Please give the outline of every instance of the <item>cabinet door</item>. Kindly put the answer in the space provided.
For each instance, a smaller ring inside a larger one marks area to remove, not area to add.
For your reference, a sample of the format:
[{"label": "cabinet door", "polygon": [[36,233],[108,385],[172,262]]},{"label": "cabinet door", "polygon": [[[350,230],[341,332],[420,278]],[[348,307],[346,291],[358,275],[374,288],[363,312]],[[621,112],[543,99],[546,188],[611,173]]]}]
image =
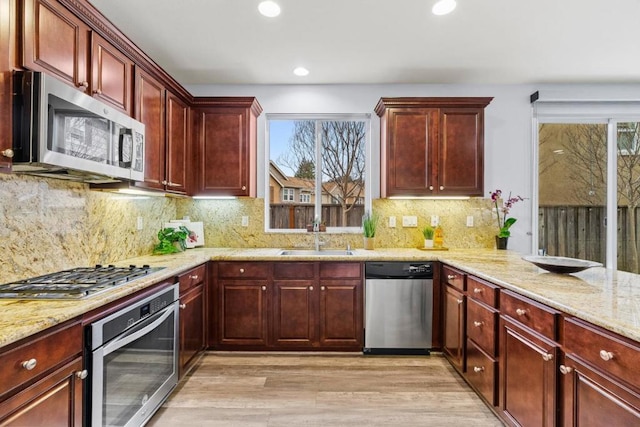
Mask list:
[{"label": "cabinet door", "polygon": [[203,283],[190,290],[186,295],[180,297],[180,378],[186,373],[195,360],[195,356],[203,350],[205,345],[204,312],[204,300]]},{"label": "cabinet door", "polygon": [[464,331],[465,323],[465,296],[460,292],[449,286],[444,286],[444,302],[443,306],[444,334],[443,352],[454,366],[461,372],[464,368],[464,345],[465,335]]},{"label": "cabinet door", "polygon": [[438,157],[438,194],[449,195],[483,196],[483,168],[484,148],[483,109],[477,108],[442,108],[440,112],[440,143]]},{"label": "cabinet door", "polygon": [[83,382],[80,378],[82,370],[82,358],[79,357],[44,378],[23,391],[0,403],[0,426],[82,426],[82,406]]},{"label": "cabinet door", "polygon": [[259,347],[267,347],[267,317],[268,287],[266,282],[238,280],[222,280],[218,282],[219,300],[219,341],[221,346],[247,345]]},{"label": "cabinet door", "polygon": [[386,166],[381,172],[386,179],[386,197],[397,195],[428,195],[432,194],[435,176],[432,165],[433,150],[437,149],[438,133],[438,109],[390,109],[387,119],[387,137],[386,156]]},{"label": "cabinet door", "polygon": [[167,93],[167,140],[166,189],[169,191],[183,194],[187,192],[187,159],[188,155],[191,151],[189,133],[189,108],[185,103],[171,93]]},{"label": "cabinet door", "polygon": [[356,350],[361,350],[363,346],[364,335],[363,326],[363,316],[362,309],[363,305],[362,280],[340,279],[331,280],[325,279],[320,281],[320,291],[319,338],[321,347],[343,347]]},{"label": "cabinet door", "polygon": [[89,29],[82,21],[62,6],[57,1],[47,0],[25,0],[24,4],[23,39],[22,63],[26,68],[36,71],[43,71],[54,75],[73,86],[86,90],[89,86],[87,74],[88,40]]},{"label": "cabinet door", "polygon": [[139,186],[154,189],[164,190],[165,168],[165,88],[155,78],[138,68],[136,72],[136,82],[135,86],[136,96],[135,118],[145,124],[145,157],[144,182],[136,184]]},{"label": "cabinet door", "polygon": [[94,32],[91,35],[91,50],[92,54],[91,77],[91,92],[93,97],[98,98],[107,103],[123,111],[129,115],[132,113],[132,101],[133,62],[121,52],[100,36]]},{"label": "cabinet door", "polygon": [[531,330],[522,328],[502,316],[500,322],[501,333],[500,338],[500,364],[501,368],[500,383],[500,408],[505,418],[520,426],[556,426],[556,419],[557,397],[556,370],[558,350],[557,344],[546,339]]},{"label": "cabinet door", "polygon": [[273,305],[273,345],[284,347],[312,347],[317,341],[317,322],[316,315],[318,304],[317,290],[313,281],[303,280],[278,280],[274,282]]},{"label": "cabinet door", "polygon": [[573,355],[566,355],[564,365],[560,366],[563,390],[563,423],[564,427],[631,426],[640,425],[640,395],[638,391],[624,385],[604,372],[583,362],[577,357]]}]

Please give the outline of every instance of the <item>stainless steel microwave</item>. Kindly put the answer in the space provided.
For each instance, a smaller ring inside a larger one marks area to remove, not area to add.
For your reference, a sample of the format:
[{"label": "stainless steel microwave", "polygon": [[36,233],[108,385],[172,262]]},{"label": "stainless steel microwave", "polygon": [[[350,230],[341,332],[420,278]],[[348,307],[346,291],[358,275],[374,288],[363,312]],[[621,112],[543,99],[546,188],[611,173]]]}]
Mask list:
[{"label": "stainless steel microwave", "polygon": [[145,129],[142,123],[51,76],[38,72],[23,71],[14,73],[14,144],[13,171],[94,183],[100,183],[125,180],[142,181],[144,177]]}]

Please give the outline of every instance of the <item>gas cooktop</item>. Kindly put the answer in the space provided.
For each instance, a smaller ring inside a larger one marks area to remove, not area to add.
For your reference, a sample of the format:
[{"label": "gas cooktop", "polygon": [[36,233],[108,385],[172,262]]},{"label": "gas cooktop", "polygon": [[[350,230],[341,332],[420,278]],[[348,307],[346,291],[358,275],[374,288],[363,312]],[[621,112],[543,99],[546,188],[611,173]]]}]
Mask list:
[{"label": "gas cooktop", "polygon": [[147,265],[123,267],[97,265],[93,267],[84,267],[61,271],[23,280],[0,285],[0,298],[27,299],[80,299],[95,295],[141,278],[164,268],[165,267],[151,267]]}]

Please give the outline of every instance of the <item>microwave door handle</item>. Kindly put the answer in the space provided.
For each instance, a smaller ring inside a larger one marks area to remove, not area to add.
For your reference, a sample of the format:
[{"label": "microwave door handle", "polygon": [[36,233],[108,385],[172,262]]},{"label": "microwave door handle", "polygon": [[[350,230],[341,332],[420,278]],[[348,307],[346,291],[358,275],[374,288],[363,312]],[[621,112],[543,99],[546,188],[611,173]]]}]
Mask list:
[{"label": "microwave door handle", "polygon": [[133,134],[132,129],[121,129],[119,137],[119,147],[118,151],[119,159],[118,159],[120,167],[127,168],[131,168],[132,162],[131,160],[127,161],[128,162],[123,161],[124,149],[124,144],[125,136],[128,136],[127,140],[129,141],[129,145],[130,149],[129,152],[131,153],[133,149]]},{"label": "microwave door handle", "polygon": [[[174,302],[164,310],[155,314],[141,322],[126,333],[110,342],[102,348],[105,356],[142,337],[161,325],[165,320],[175,312],[175,306],[178,302]],[[155,320],[151,321],[155,316]]]}]

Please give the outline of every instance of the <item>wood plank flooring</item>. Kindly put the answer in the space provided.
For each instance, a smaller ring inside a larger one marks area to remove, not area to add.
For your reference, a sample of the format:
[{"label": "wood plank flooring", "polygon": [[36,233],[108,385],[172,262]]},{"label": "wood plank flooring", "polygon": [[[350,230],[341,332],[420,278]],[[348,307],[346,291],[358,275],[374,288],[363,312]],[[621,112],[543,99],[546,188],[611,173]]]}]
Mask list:
[{"label": "wood plank flooring", "polygon": [[261,427],[298,426],[319,427],[354,426],[466,426],[483,427],[503,425],[457,374],[442,355],[420,356],[365,356],[360,354],[296,353],[232,353],[212,352],[206,354],[188,376],[186,376],[163,406],[147,425],[153,427],[193,426],[220,427]]}]

